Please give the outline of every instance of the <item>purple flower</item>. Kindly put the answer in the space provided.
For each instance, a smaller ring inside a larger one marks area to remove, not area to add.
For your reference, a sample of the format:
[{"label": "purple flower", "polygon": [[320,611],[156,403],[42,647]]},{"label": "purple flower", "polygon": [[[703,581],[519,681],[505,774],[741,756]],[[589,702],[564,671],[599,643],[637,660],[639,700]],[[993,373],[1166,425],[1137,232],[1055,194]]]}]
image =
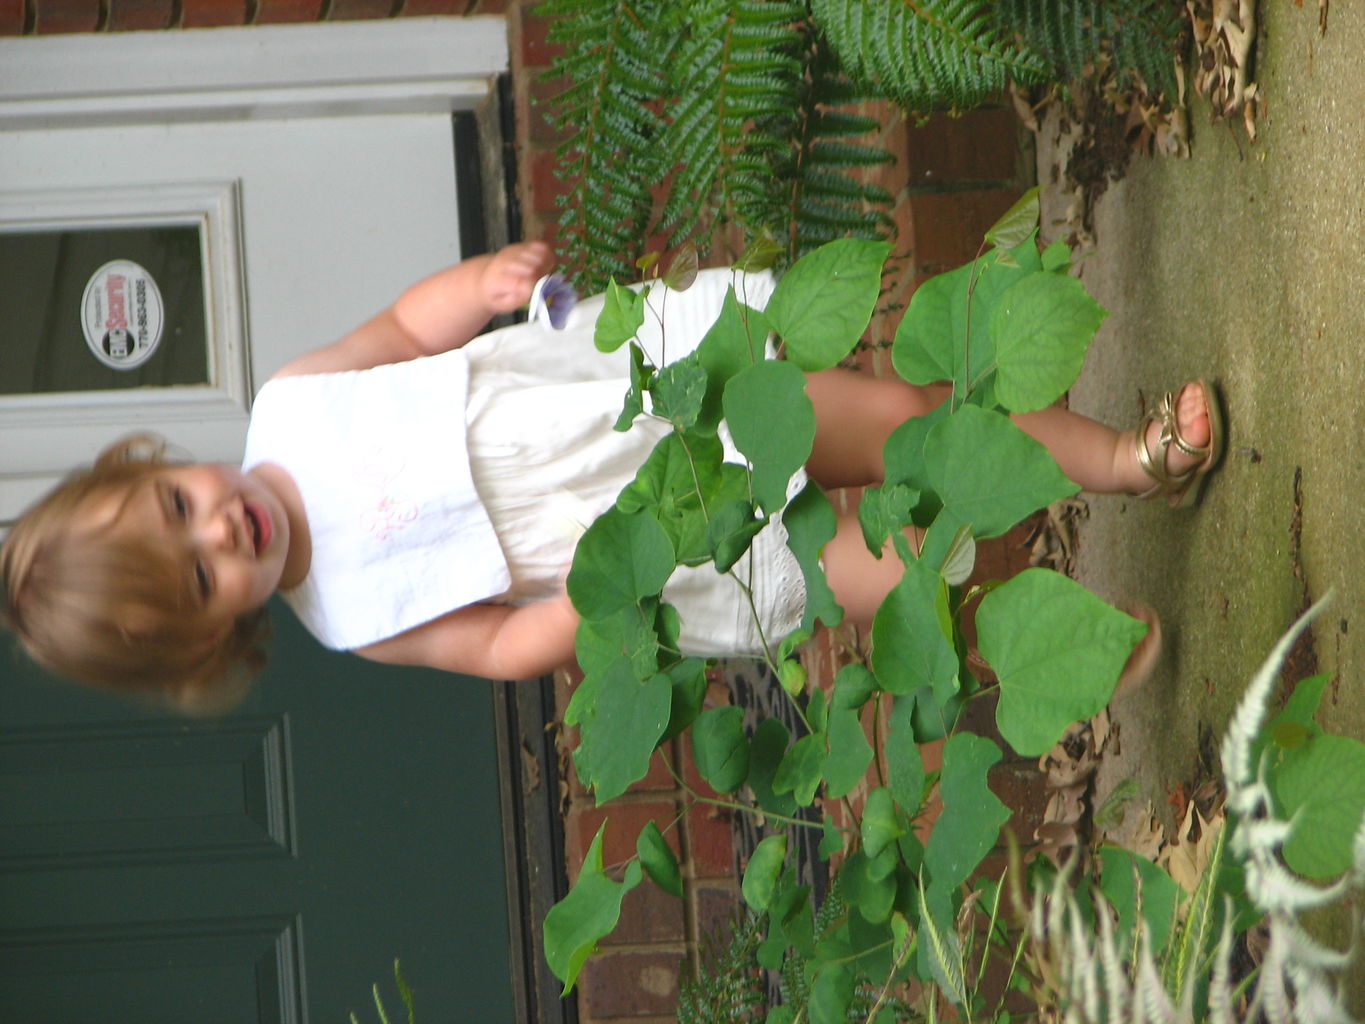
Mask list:
[{"label": "purple flower", "polygon": [[552,274],[540,279],[534,288],[529,306],[528,320],[534,321],[543,318],[547,320],[552,329],[561,330],[565,327],[568,316],[578,300],[576,292],[566,279],[560,274]]}]

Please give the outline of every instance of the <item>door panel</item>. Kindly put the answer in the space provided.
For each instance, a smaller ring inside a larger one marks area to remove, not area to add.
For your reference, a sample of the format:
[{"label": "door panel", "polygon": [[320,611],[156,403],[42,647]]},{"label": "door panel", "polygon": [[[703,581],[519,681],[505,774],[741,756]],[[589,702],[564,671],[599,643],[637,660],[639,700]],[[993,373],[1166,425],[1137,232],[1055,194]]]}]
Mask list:
[{"label": "door panel", "polygon": [[343,1021],[353,1008],[366,1020],[371,982],[386,982],[396,956],[417,993],[420,1019],[513,1020],[491,683],[441,673],[376,667],[351,656],[321,652],[282,606],[273,608],[272,662],[238,714],[219,720],[187,721],[43,678],[4,650],[0,698],[0,1019],[45,1024],[106,1024]]}]

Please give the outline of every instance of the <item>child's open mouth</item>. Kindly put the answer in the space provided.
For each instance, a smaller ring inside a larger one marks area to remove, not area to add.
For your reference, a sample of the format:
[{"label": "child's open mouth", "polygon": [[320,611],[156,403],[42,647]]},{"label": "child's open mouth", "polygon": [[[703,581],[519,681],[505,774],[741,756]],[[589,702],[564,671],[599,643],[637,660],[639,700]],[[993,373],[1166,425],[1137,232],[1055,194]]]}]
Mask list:
[{"label": "child's open mouth", "polygon": [[272,535],[272,527],[268,513],[260,507],[250,504],[245,504],[244,509],[251,534],[254,551],[258,555],[267,547]]}]

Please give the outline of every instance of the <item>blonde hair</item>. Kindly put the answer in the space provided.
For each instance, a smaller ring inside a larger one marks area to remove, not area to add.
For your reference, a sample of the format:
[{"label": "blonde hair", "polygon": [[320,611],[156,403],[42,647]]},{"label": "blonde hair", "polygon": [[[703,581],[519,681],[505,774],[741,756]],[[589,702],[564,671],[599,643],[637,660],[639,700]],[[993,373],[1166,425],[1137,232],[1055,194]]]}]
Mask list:
[{"label": "blonde hair", "polygon": [[126,503],[142,486],[149,486],[169,463],[165,443],[152,436],[135,434],[105,449],[90,467],[75,472],[20,517],[0,550],[0,578],[4,587],[4,619],[32,660],[57,674],[132,695],[160,696],[190,712],[222,710],[238,701],[264,663],[265,609],[258,609],[239,618],[227,634],[199,611],[182,558],[152,537],[127,536],[125,532],[76,528],[77,514],[101,499]]}]

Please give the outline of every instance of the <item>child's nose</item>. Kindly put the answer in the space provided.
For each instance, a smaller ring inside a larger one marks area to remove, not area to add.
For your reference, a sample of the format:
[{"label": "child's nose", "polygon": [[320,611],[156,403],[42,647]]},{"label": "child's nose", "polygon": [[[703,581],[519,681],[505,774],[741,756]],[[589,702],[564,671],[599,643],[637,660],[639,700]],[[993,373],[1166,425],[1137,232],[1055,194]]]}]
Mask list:
[{"label": "child's nose", "polygon": [[206,517],[200,528],[200,541],[207,546],[217,549],[231,550],[235,547],[237,540],[237,531],[235,525],[227,512],[223,510]]}]

